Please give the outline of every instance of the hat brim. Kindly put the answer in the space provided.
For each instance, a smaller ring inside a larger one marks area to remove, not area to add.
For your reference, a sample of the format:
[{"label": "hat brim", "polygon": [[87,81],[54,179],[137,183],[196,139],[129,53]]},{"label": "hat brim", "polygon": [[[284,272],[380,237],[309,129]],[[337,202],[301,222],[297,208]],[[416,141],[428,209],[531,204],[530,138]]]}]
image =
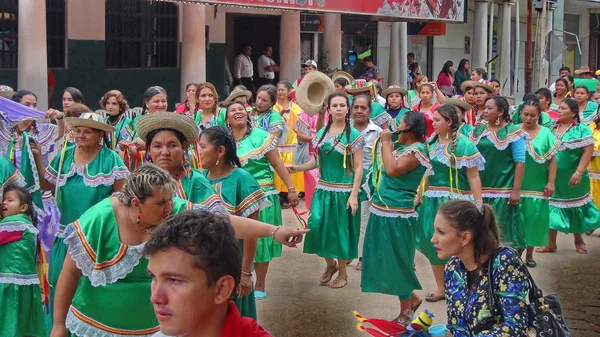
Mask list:
[{"label": "hat brim", "polygon": [[324,73],[317,71],[310,71],[303,79],[298,87],[295,91],[296,99],[303,111],[312,116],[320,113],[324,102],[331,94],[335,92],[335,86],[332,80]]},{"label": "hat brim", "polygon": [[370,92],[372,88],[372,84],[368,83],[367,86],[359,88],[353,88],[352,85],[349,85],[345,87],[345,90],[350,94],[369,93],[371,93]]},{"label": "hat brim", "polygon": [[240,91],[231,93],[222,103],[223,105],[227,105],[229,104],[235,99],[239,97],[244,96],[249,100],[252,96],[252,92],[251,92],[248,90],[242,90]]},{"label": "hat brim", "polygon": [[15,92],[13,91],[9,91],[5,92],[0,92],[0,97],[5,97],[3,98],[11,99]]},{"label": "hat brim", "polygon": [[487,84],[480,82],[475,82],[473,86],[474,87],[476,88],[479,87],[483,88],[490,93],[492,93],[494,92],[494,88]]},{"label": "hat brim", "polygon": [[181,115],[169,112],[163,113],[154,113],[143,116],[136,122],[135,127],[140,137],[147,142],[147,136],[153,131],[161,129],[168,129],[180,132],[184,137],[188,144],[192,144],[199,136],[199,128],[191,118],[185,115]]},{"label": "hat brim", "polygon": [[594,74],[594,72],[590,70],[577,70],[573,72],[577,75],[588,74],[588,73],[590,74]]},{"label": "hat brim", "polygon": [[387,98],[387,96],[393,93],[398,93],[405,96],[409,93],[408,92],[406,89],[402,88],[389,88],[382,91],[382,97]]},{"label": "hat brim", "polygon": [[347,80],[350,84],[351,83],[355,80],[353,76],[350,74],[346,72],[342,71],[337,71],[339,72],[334,73],[332,77],[332,81],[334,81],[339,78],[343,78]]},{"label": "hat brim", "polygon": [[441,103],[446,104],[450,104],[454,106],[457,106],[465,110],[466,111],[470,110],[473,108],[470,104],[463,100],[457,99],[452,99],[448,98],[450,99],[446,99]]},{"label": "hat brim", "polygon": [[476,87],[473,85],[477,82],[471,81],[464,81],[461,85],[461,91],[464,93],[470,89]]},{"label": "hat brim", "polygon": [[67,123],[71,128],[82,127],[86,127],[102,131],[109,133],[113,133],[116,129],[112,126],[102,122],[96,121],[95,120],[76,117],[66,117],[65,119]]}]

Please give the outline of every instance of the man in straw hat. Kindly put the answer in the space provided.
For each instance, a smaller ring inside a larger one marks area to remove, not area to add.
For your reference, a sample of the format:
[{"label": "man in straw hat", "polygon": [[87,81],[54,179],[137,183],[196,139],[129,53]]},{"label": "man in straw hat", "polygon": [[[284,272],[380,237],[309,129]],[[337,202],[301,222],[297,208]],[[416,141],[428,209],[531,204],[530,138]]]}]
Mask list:
[{"label": "man in straw hat", "polygon": [[592,70],[591,70],[589,66],[581,66],[580,68],[574,71],[574,73],[579,77],[577,78],[586,79],[592,79],[594,74]]}]

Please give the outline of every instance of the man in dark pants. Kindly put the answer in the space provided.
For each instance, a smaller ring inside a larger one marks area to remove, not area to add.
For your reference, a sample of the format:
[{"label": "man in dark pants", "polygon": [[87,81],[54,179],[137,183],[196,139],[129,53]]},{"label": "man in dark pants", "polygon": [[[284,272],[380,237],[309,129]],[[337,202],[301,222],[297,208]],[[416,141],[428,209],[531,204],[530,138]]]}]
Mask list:
[{"label": "man in dark pants", "polygon": [[233,76],[234,78],[234,85],[243,85],[252,92],[255,92],[255,88],[253,80],[254,70],[252,61],[250,57],[252,53],[252,49],[250,45],[246,44],[242,46],[242,51],[236,58],[234,62]]}]

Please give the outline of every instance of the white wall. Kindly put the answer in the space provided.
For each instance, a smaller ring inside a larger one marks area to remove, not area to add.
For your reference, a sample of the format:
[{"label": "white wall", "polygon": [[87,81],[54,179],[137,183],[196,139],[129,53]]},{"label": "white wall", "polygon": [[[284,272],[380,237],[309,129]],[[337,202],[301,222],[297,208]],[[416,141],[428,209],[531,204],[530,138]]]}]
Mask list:
[{"label": "white wall", "polygon": [[378,22],[377,43],[377,57],[376,64],[380,70],[380,77],[384,78],[386,87],[389,83],[389,73],[389,63],[390,43],[391,27],[391,23],[387,22]]}]

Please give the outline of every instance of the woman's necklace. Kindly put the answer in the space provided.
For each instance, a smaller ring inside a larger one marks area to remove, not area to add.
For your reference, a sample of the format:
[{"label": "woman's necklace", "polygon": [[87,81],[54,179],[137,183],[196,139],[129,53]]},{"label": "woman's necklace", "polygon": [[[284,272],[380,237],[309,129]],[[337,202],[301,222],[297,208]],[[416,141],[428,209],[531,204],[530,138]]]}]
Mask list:
[{"label": "woman's necklace", "polygon": [[563,135],[573,126],[572,124],[567,126],[567,127],[564,132],[561,133],[560,130],[560,128],[564,125],[560,124],[554,129],[554,135],[555,135],[557,139],[562,139]]},{"label": "woman's necklace", "polygon": [[115,120],[115,118],[112,118],[116,116],[109,116],[106,121],[106,123],[112,126],[115,126],[120,122],[124,115],[124,113],[120,113]]}]

